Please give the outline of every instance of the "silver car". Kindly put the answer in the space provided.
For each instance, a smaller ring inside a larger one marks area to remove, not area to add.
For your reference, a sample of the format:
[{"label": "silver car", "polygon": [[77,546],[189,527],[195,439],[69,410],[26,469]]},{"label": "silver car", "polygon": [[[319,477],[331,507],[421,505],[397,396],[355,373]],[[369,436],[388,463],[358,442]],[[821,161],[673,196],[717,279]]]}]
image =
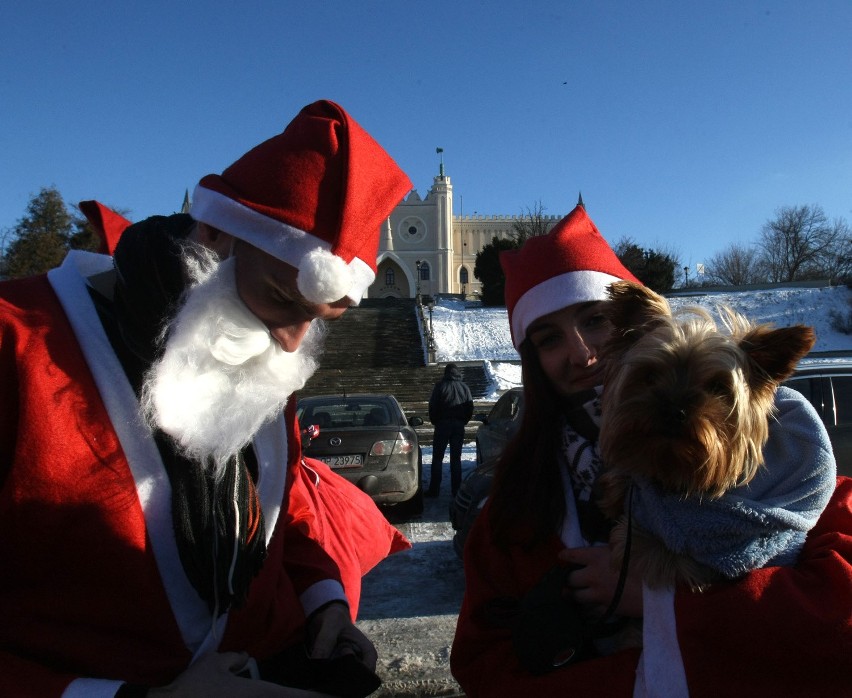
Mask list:
[{"label": "silver car", "polygon": [[323,461],[342,476],[370,495],[377,504],[403,508],[408,516],[423,513],[422,453],[414,427],[424,423],[421,417],[407,417],[396,399],[389,394],[353,394],[308,397],[298,400],[297,415],[303,434],[303,452],[305,456]]}]

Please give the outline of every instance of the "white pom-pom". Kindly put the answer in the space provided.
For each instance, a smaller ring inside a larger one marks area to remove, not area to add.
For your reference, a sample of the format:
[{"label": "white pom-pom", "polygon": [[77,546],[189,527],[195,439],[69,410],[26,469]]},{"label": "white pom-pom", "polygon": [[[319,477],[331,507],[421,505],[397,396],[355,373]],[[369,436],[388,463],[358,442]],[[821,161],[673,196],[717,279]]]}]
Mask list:
[{"label": "white pom-pom", "polygon": [[332,303],[345,297],[353,285],[352,271],[343,259],[324,249],[315,249],[308,253],[299,264],[299,272],[297,278],[297,285],[300,292],[308,301],[318,304]]}]

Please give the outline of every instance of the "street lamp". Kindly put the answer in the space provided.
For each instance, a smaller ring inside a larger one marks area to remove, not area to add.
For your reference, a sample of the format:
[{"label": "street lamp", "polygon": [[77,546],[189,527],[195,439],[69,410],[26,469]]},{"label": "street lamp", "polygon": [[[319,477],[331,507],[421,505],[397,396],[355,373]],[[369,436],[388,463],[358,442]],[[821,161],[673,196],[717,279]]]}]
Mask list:
[{"label": "street lamp", "polygon": [[467,275],[466,270],[464,266],[464,256],[467,245],[466,241],[463,241],[462,254],[462,261],[460,273],[460,277],[462,293],[463,298],[466,298],[466,287]]},{"label": "street lamp", "polygon": [[459,225],[460,239],[462,243],[461,267],[459,280],[462,287],[462,293],[464,296],[464,285],[462,281],[461,275],[464,268],[464,254],[466,243],[464,240],[464,234],[463,230],[464,226],[463,217],[463,196],[460,194],[460,221]]},{"label": "street lamp", "polygon": [[430,301],[427,306],[429,313],[429,324],[427,345],[428,359],[429,363],[434,363],[435,359],[435,349],[433,325],[433,314],[434,302]]},{"label": "street lamp", "polygon": [[421,262],[418,258],[415,263],[416,267],[416,301],[418,305],[421,303],[421,296],[420,281],[421,277],[420,272],[421,266]]}]

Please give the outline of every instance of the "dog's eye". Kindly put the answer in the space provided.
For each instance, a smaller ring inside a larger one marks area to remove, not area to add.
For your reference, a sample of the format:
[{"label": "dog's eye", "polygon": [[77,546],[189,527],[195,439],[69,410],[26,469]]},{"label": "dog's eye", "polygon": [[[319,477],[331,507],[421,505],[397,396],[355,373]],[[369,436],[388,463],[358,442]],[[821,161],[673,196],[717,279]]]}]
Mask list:
[{"label": "dog's eye", "polygon": [[707,385],[707,389],[709,393],[719,396],[724,395],[728,392],[727,384],[721,380],[714,380]]}]

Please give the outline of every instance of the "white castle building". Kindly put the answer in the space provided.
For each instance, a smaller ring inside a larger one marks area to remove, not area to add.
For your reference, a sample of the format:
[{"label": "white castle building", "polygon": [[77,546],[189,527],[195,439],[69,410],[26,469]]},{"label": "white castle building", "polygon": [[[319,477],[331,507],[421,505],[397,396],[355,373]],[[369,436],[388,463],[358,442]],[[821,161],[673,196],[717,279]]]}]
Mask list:
[{"label": "white castle building", "polygon": [[[514,237],[513,224],[524,217],[520,216],[453,215],[453,190],[450,177],[444,175],[443,161],[427,195],[422,199],[415,189],[394,209],[383,230],[377,263],[377,277],[366,293],[368,298],[414,298],[419,294],[429,296],[444,294],[477,295],[481,289],[481,283],[473,277],[476,254],[496,238],[503,239]],[[547,216],[547,226],[552,226],[559,220],[560,216]]]}]

